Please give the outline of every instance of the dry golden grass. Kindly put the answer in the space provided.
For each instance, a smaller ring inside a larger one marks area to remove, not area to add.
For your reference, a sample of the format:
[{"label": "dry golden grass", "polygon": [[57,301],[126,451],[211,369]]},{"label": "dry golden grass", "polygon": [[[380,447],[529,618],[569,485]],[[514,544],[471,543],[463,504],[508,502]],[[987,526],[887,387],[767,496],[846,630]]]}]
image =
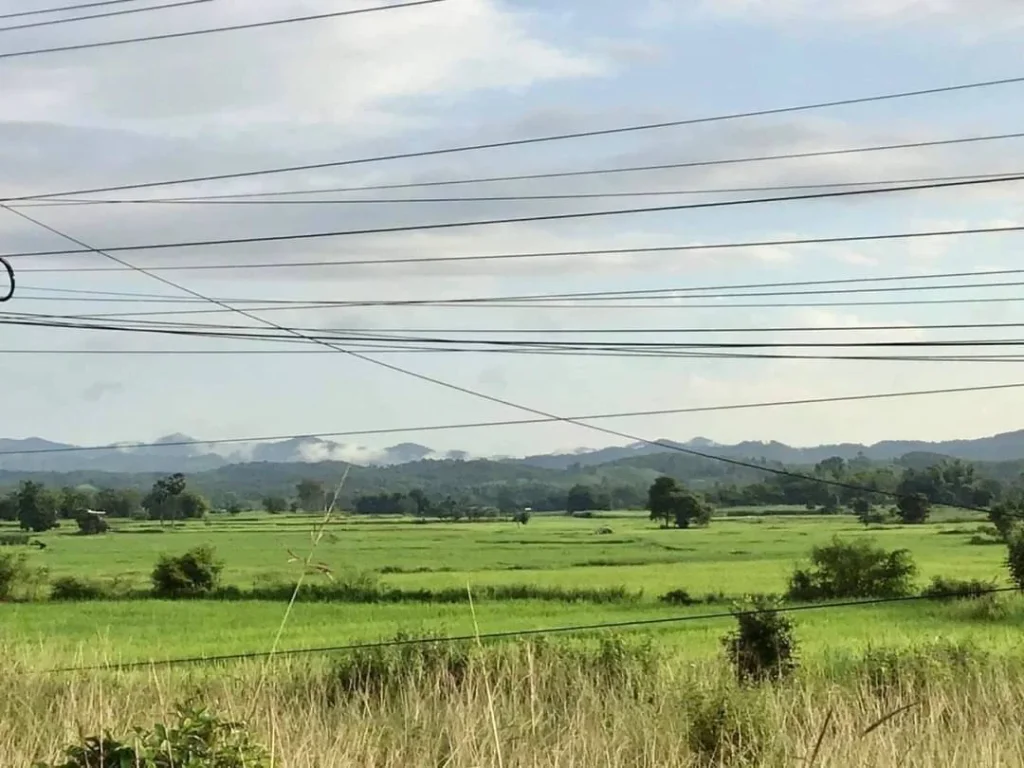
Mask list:
[{"label": "dry golden grass", "polygon": [[[227,719],[245,719],[282,768],[419,768],[423,766],[533,768],[708,766],[807,766],[821,737],[813,766],[893,768],[897,766],[1014,767],[1024,765],[1024,731],[1019,724],[1024,705],[1024,664],[1010,657],[980,656],[969,650],[939,646],[900,654],[879,654],[805,668],[790,682],[744,690],[737,687],[723,663],[688,664],[680,659],[661,659],[643,647],[613,641],[600,649],[536,643],[466,650],[457,654],[412,651],[362,659],[361,674],[350,663],[278,659],[262,687],[258,662],[213,668],[159,669],[60,676],[24,674],[13,661],[0,676],[0,766],[29,766],[34,760],[53,758],[60,747],[87,733],[129,734],[131,726],[165,719],[176,701],[199,700]],[[864,734],[880,718],[910,704],[909,708]],[[490,695],[497,727],[491,723]]]}]

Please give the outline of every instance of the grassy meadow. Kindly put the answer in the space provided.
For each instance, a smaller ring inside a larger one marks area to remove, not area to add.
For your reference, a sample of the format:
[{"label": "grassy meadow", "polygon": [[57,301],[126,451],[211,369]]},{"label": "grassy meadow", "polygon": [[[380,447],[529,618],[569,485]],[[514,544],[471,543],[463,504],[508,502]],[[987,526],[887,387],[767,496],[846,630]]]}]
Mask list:
[{"label": "grassy meadow", "polygon": [[[57,667],[268,651],[287,610],[285,600],[105,600],[81,602],[26,601],[0,604],[0,765],[27,766],[84,732],[129,732],[129,727],[165,719],[174,702],[198,699],[230,719],[243,719],[286,767],[395,766],[778,766],[803,764],[824,732],[816,766],[1015,766],[1024,764],[1024,738],[1006,715],[1024,705],[1024,597],[1008,594],[982,600],[926,601],[792,613],[801,665],[793,680],[749,689],[737,685],[723,659],[721,638],[736,625],[731,617],[505,642],[467,643],[467,661],[416,651],[282,655],[275,660],[69,673],[46,672]],[[785,592],[788,575],[816,544],[867,537],[889,549],[907,548],[918,566],[918,586],[938,575],[1008,584],[1003,547],[983,543],[984,520],[940,510],[928,525],[865,528],[852,517],[799,515],[717,517],[708,529],[662,530],[637,513],[609,513],[589,518],[537,515],[525,526],[508,523],[423,523],[402,519],[336,517],[315,549],[314,560],[328,565],[336,580],[357,579],[405,590],[469,590],[474,602],[296,602],[277,646],[288,651],[422,634],[458,635],[728,613],[730,601],[674,607],[658,599],[669,590],[684,589],[694,596]],[[103,536],[77,536],[66,528],[39,536],[46,549],[24,548],[33,567],[45,568],[49,579],[73,576],[145,587],[156,558],[209,543],[224,562],[223,582],[243,588],[298,579],[317,517],[251,514],[161,528],[157,524],[114,521],[114,530]],[[622,589],[620,598],[603,601],[487,597],[486,588],[528,586],[569,590]],[[345,665],[370,663],[373,674],[353,679]],[[913,707],[865,735],[872,723],[907,704]]]}]

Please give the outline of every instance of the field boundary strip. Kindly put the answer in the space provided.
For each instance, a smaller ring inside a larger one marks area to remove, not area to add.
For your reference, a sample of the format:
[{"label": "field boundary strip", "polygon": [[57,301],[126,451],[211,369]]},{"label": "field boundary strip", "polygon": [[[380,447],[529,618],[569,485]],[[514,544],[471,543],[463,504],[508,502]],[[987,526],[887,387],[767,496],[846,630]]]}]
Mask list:
[{"label": "field boundary strip", "polygon": [[[486,641],[618,629],[633,629],[731,618],[766,613],[783,614],[923,601],[940,601],[967,597],[963,593],[951,592],[940,594],[854,600],[781,607],[758,610],[733,610],[683,616],[666,617],[529,629],[511,630],[441,637],[398,638],[386,640],[309,648],[278,650],[273,656],[294,656],[336,653],[394,647]],[[137,669],[200,664],[208,664],[266,658],[272,654],[264,651],[208,656],[196,656],[96,665],[60,667],[40,670],[26,670],[19,673],[25,675],[60,674],[82,672],[123,671]],[[972,598],[1002,593],[1021,592],[1017,587],[997,587],[970,594]]]}]

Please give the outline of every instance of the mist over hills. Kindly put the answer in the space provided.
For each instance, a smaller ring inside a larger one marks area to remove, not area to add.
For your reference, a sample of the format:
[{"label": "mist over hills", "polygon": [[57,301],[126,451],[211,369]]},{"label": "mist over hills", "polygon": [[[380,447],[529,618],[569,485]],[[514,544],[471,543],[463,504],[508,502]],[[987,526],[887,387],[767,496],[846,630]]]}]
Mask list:
[{"label": "mist over hills", "polygon": [[[465,451],[438,451],[418,443],[400,443],[380,450],[313,437],[300,437],[260,443],[231,443],[220,445],[196,445],[194,439],[181,433],[163,436],[152,445],[119,444],[96,449],[76,450],[77,446],[36,437],[21,439],[0,439],[0,470],[15,472],[62,472],[91,471],[119,473],[174,472],[196,473],[250,463],[313,464],[324,462],[345,462],[368,467],[385,467],[425,461],[466,461],[476,457]],[[715,456],[798,465],[813,464],[835,455],[849,460],[861,456],[874,461],[893,461],[908,454],[932,454],[969,460],[994,462],[1024,459],[1024,429],[988,437],[935,442],[902,440],[888,440],[869,445],[850,443],[795,447],[779,442],[746,441],[726,446],[701,437],[683,443],[665,439],[658,446],[641,443],[597,449],[535,455],[522,458],[500,457],[492,461],[524,467],[562,471],[576,467],[592,467],[660,453],[678,453],[673,447]]]}]

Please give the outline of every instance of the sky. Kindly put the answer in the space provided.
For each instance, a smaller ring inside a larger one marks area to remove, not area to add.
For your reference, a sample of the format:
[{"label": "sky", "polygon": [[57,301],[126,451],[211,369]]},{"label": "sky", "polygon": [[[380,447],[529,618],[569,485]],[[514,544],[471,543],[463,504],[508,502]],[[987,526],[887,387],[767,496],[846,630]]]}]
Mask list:
[{"label": "sky", "polygon": [[[676,121],[1024,75],[1024,6],[1015,0],[588,0],[447,0],[435,4],[220,34],[0,59],[0,198],[361,158],[653,122]],[[100,253],[16,257],[19,291],[2,312],[69,316],[206,310],[190,316],[144,314],[148,320],[389,332],[450,337],[484,329],[486,338],[709,341],[886,341],[1023,337],[1020,329],[923,330],[914,326],[942,323],[1024,323],[1019,285],[916,291],[965,279],[906,282],[913,290],[891,293],[665,302],[656,307],[369,306],[252,311],[249,318],[193,297],[215,297],[234,307],[268,306],[258,302],[389,301],[720,286],[1022,268],[1018,234],[793,246],[413,263],[409,259],[812,238],[1024,224],[1019,182],[883,195],[231,245],[117,252],[134,267],[227,264],[236,269],[158,271],[178,288],[136,271],[82,272],[119,266]],[[463,352],[365,353],[390,368],[321,345],[4,325],[0,347],[6,406],[0,436],[91,444],[154,439],[171,432],[213,438],[399,428],[530,417],[530,413],[475,397],[467,389],[560,417],[1024,382],[1024,362],[963,362],[595,357]],[[15,203],[16,209],[95,248],[512,218],[743,198],[749,191],[572,200],[414,202],[407,198],[714,190],[1024,171],[1024,138],[793,160],[710,165],[638,173],[347,193],[388,203],[285,205],[138,204],[66,205]],[[78,197],[128,199],[349,187],[763,156],[1017,132],[1024,117],[1024,83],[982,89],[531,145]],[[976,437],[1019,428],[1024,389],[915,398],[616,419],[601,424],[640,439],[778,440],[792,444]],[[372,0],[212,0],[178,8],[0,32],[0,53],[374,7]],[[406,440],[483,456],[540,453],[629,442],[569,423],[361,437],[370,451]],[[78,247],[12,212],[0,210],[0,253],[11,254]],[[61,4],[40,0],[0,0],[0,15]],[[776,333],[762,329],[907,326],[888,330]],[[686,329],[669,335],[601,334],[600,330]],[[0,18],[0,28],[61,17]],[[402,261],[301,267],[310,261]],[[965,278],[972,283],[1014,282],[1010,276]],[[446,388],[395,368],[457,386]]]}]

